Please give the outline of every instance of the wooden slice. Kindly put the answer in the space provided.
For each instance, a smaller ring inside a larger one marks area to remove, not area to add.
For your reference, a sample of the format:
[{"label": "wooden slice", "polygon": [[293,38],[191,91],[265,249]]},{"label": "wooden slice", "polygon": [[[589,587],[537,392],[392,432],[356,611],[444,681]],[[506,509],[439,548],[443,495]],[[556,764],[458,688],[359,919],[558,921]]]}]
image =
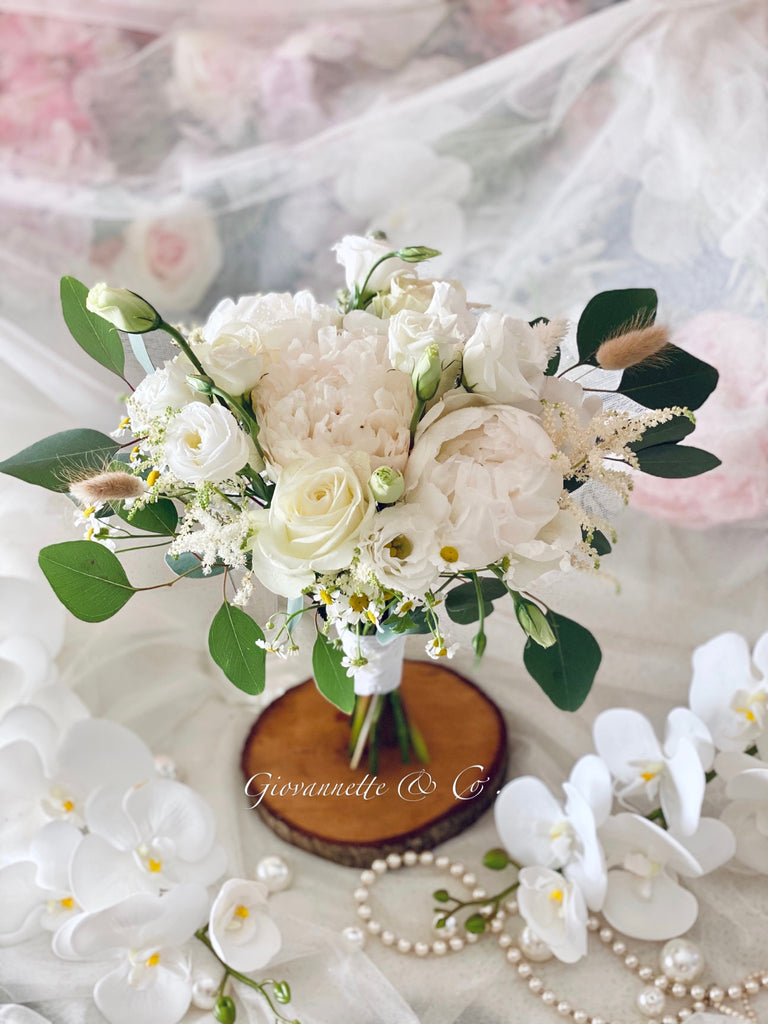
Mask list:
[{"label": "wooden slice", "polygon": [[367,774],[364,761],[357,771],[349,768],[349,719],[320,696],[312,679],[295,687],[267,707],[254,724],[243,749],[242,768],[250,801],[267,825],[283,840],[315,854],[347,866],[366,867],[377,857],[410,849],[430,849],[469,827],[491,805],[504,780],[507,757],[506,730],[499,709],[478,687],[438,663],[405,661],[401,694],[409,716],[424,736],[430,755],[429,764],[403,764],[397,746],[381,748],[378,775]]}]

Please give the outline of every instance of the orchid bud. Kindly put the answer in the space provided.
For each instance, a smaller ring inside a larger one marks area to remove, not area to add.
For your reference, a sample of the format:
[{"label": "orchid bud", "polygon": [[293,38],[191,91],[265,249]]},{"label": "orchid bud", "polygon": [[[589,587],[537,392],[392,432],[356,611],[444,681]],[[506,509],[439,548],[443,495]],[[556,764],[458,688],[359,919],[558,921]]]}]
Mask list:
[{"label": "orchid bud", "polygon": [[216,1021],[220,1024],[234,1024],[236,1017],[236,1008],[232,999],[226,996],[222,996],[218,998],[213,1011],[213,1015]]},{"label": "orchid bud", "polygon": [[369,485],[372,496],[377,503],[387,505],[396,503],[403,495],[405,488],[405,483],[403,475],[400,471],[387,466],[381,466],[370,476]]},{"label": "orchid bud", "polygon": [[439,353],[439,346],[433,342],[425,348],[412,373],[412,379],[417,398],[423,402],[431,400],[435,395],[438,389],[442,374],[442,370]]},{"label": "orchid bud", "polygon": [[543,612],[534,603],[518,597],[515,601],[515,611],[518,622],[526,635],[543,648],[548,648],[554,645],[557,641],[552,629]]},{"label": "orchid bud", "polygon": [[86,299],[86,309],[111,323],[120,330],[134,334],[141,334],[157,329],[163,321],[155,309],[145,300],[130,290],[113,288],[102,282],[91,288]]}]

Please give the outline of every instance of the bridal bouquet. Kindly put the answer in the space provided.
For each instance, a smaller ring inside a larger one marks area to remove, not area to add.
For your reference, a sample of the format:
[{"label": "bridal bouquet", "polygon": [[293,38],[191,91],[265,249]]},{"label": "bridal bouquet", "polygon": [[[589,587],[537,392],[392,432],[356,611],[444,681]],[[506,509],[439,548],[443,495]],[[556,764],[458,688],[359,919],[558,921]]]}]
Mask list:
[{"label": "bridal bouquet", "polygon": [[[473,648],[479,658],[486,648],[485,622],[498,599],[510,599],[526,639],[525,666],[557,706],[572,711],[584,701],[600,661],[600,648],[586,629],[547,608],[531,591],[544,573],[597,569],[614,535],[593,492],[604,488],[627,500],[637,470],[663,477],[694,476],[719,464],[713,455],[680,443],[695,427],[692,413],[716,386],[716,370],[668,342],[665,329],[655,325],[656,293],[648,288],[605,292],[590,300],[578,323],[572,359],[566,358],[568,326],[562,319],[522,321],[492,308],[472,306],[459,282],[418,277],[416,265],[438,254],[421,246],[392,251],[379,239],[347,237],[335,248],[347,280],[336,307],[320,303],[308,292],[255,295],[220,302],[203,325],[188,331],[171,325],[138,294],[100,284],[90,290],[72,278],[62,279],[63,315],[76,341],[129,387],[125,415],[112,437],[88,429],[64,431],[0,463],[3,472],[72,496],[86,539],[48,546],[40,554],[40,565],[61,601],[81,620],[103,621],[144,588],[130,581],[117,555],[145,544],[163,549],[173,586],[182,579],[222,575],[224,599],[209,632],[210,654],[234,684],[252,695],[264,688],[266,652],[284,656],[296,650],[293,627],[300,615],[312,614],[316,627],[312,667],[322,694],[353,717],[353,748],[358,759],[385,703],[393,714],[403,754],[426,755],[396,693],[400,675],[385,672],[388,648],[412,632],[425,634],[427,655],[441,660],[454,654],[450,623],[474,624]],[[256,580],[288,603],[261,628],[246,611]],[[151,361],[141,336],[161,330],[178,347],[171,359]],[[147,373],[135,388],[127,379],[120,329]]]}]

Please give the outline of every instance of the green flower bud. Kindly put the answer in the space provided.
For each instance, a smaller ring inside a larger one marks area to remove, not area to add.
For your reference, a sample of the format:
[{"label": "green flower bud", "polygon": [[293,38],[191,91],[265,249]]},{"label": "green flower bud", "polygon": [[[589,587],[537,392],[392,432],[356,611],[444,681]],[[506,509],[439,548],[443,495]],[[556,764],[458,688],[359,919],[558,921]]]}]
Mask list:
[{"label": "green flower bud", "polygon": [[275,982],[273,989],[275,998],[277,1002],[284,1005],[290,1002],[291,996],[290,988],[287,982],[283,981]]},{"label": "green flower bud", "polygon": [[423,246],[409,246],[398,250],[394,255],[406,262],[417,263],[439,256],[441,252],[437,250]]},{"label": "green flower bud", "polygon": [[139,334],[157,329],[163,321],[155,309],[145,300],[133,292],[126,289],[112,288],[102,282],[91,288],[86,299],[86,308],[111,323],[120,330],[130,333]]},{"label": "green flower bud", "polygon": [[231,997],[221,996],[217,1001],[213,1010],[213,1015],[216,1021],[220,1024],[234,1024],[236,1017],[236,1007]]},{"label": "green flower bud", "polygon": [[187,383],[193,388],[199,392],[211,396],[214,383],[212,379],[206,376],[193,374],[189,374],[186,378]]},{"label": "green flower bud", "polygon": [[518,622],[525,633],[539,645],[544,648],[549,648],[557,642],[556,638],[546,617],[536,604],[519,597],[515,602],[515,611]]},{"label": "green flower bud", "polygon": [[403,474],[399,471],[388,466],[381,466],[370,476],[369,487],[374,500],[380,504],[394,504],[403,496],[405,485]]},{"label": "green flower bud", "polygon": [[433,343],[426,347],[418,361],[412,373],[412,379],[417,398],[423,402],[429,401],[435,396],[440,383],[442,372],[438,345]]}]

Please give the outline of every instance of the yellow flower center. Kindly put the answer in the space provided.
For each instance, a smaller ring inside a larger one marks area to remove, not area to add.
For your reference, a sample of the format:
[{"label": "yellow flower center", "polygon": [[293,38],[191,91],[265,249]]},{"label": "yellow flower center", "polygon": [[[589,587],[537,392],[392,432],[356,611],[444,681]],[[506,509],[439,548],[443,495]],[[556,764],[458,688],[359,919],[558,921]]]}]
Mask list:
[{"label": "yellow flower center", "polygon": [[72,910],[74,906],[74,899],[71,897],[67,897],[60,900],[60,903],[63,909],[68,910]]},{"label": "yellow flower center", "polygon": [[90,505],[83,510],[83,516],[88,517],[95,513],[96,509],[94,505]]},{"label": "yellow flower center", "polygon": [[159,478],[160,474],[158,470],[152,470],[149,474],[147,478],[147,485],[151,488],[156,483]]},{"label": "yellow flower center", "polygon": [[562,904],[564,896],[562,889],[555,889],[550,892],[549,896],[550,900],[559,904]]},{"label": "yellow flower center", "polygon": [[72,812],[75,806],[73,801],[68,799],[62,802],[62,807],[65,812],[68,813]]},{"label": "yellow flower center", "polygon": [[248,908],[242,905],[239,905],[234,912],[236,916],[245,919],[249,917],[249,913]]},{"label": "yellow flower center", "polygon": [[93,536],[95,531],[93,527],[90,527],[86,532],[86,540],[90,541],[91,540]]},{"label": "yellow flower center", "polygon": [[127,416],[122,419],[118,425],[118,429],[121,430],[127,428],[130,424],[130,417]]},{"label": "yellow flower center", "polygon": [[195,431],[191,431],[185,436],[184,440],[188,447],[196,450],[200,447],[201,441],[201,437],[199,433]]},{"label": "yellow flower center", "polygon": [[647,771],[642,773],[641,771],[640,776],[645,782],[649,782],[658,776],[659,773],[655,771]]},{"label": "yellow flower center", "polygon": [[162,861],[155,860],[150,858],[148,864],[150,873],[159,873],[162,869]]},{"label": "yellow flower center", "polygon": [[150,956],[145,962],[147,967],[155,967],[159,964],[160,960],[159,954],[155,953]]},{"label": "yellow flower center", "polygon": [[333,603],[333,599],[327,590],[321,588],[320,593],[320,597],[322,604],[329,605]]},{"label": "yellow flower center", "polygon": [[389,552],[391,557],[403,561],[413,552],[413,546],[409,539],[401,534],[392,539],[385,547]]},{"label": "yellow flower center", "polygon": [[399,613],[403,615],[407,614],[413,607],[413,601],[405,601],[399,609]]},{"label": "yellow flower center", "polygon": [[369,599],[365,594],[355,594],[350,597],[350,608],[356,613],[360,614],[368,607]]},{"label": "yellow flower center", "polygon": [[756,722],[756,717],[752,710],[748,708],[742,707],[737,707],[733,709],[738,713],[740,713],[751,723]]},{"label": "yellow flower center", "polygon": [[453,563],[457,562],[459,558],[459,554],[456,548],[452,546],[443,546],[440,551],[440,555],[443,560],[449,563]]}]

